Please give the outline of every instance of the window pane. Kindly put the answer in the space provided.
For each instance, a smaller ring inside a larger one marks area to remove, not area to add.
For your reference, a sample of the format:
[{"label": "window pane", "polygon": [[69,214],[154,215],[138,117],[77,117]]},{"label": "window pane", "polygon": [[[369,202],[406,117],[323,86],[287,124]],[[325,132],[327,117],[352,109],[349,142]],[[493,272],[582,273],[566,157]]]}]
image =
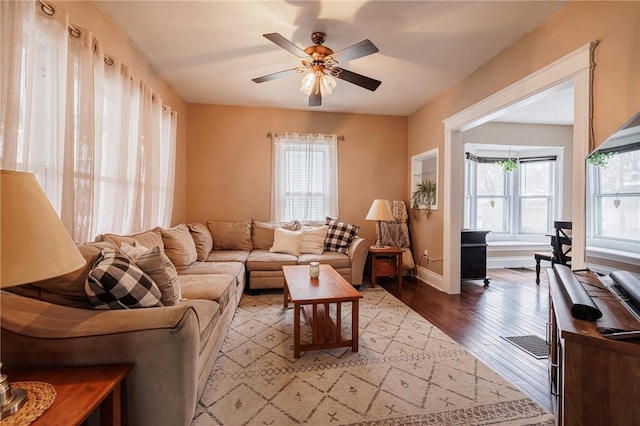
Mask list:
[{"label": "window pane", "polygon": [[553,181],[553,171],[552,167],[554,163],[545,161],[538,161],[536,162],[532,162],[522,163],[520,166],[520,195],[534,196],[545,195],[550,195]]},{"label": "window pane", "polygon": [[640,193],[640,150],[635,150],[616,154],[610,158],[606,167],[597,167],[600,182],[600,193],[606,194],[627,193]]},{"label": "window pane", "polygon": [[477,196],[488,195],[505,195],[505,175],[500,167],[494,163],[477,163]]},{"label": "window pane", "polygon": [[476,226],[477,229],[488,230],[495,232],[506,232],[507,230],[506,226],[505,199],[501,198],[496,198],[492,199],[488,198],[478,198],[477,203],[478,204]]},{"label": "window pane", "polygon": [[[598,237],[612,238],[628,240],[640,240],[640,196],[627,196],[617,198],[613,196],[611,197],[598,197],[598,211],[600,214],[600,220],[598,224]],[[618,199],[620,203],[614,201]],[[618,208],[614,205],[618,204]]]},{"label": "window pane", "polygon": [[548,221],[549,213],[549,198],[536,197],[538,198],[522,198],[520,205],[521,232],[528,233],[544,233],[548,231],[549,227]]}]

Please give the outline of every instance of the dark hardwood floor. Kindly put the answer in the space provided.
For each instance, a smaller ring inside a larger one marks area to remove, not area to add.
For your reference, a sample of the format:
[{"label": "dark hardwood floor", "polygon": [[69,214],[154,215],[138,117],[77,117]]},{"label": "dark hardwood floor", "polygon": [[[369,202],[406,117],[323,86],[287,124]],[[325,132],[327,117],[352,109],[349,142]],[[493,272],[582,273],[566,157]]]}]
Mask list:
[{"label": "dark hardwood floor", "polygon": [[461,295],[445,294],[418,280],[405,277],[402,289],[398,289],[393,279],[379,279],[377,283],[440,329],[498,373],[518,387],[547,410],[552,411],[548,380],[547,359],[539,360],[510,343],[502,337],[525,335],[535,335],[545,339],[548,316],[548,284],[546,272],[541,273],[541,281],[539,287],[535,282],[535,271],[526,269],[489,269],[487,275],[492,278],[490,285],[484,288],[482,280],[462,282]]}]

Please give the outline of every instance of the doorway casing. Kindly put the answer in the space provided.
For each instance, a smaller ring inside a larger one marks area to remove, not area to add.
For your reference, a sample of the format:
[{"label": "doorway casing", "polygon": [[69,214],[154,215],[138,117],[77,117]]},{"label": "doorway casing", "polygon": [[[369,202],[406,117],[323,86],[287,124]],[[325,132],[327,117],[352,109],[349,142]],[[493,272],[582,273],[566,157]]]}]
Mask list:
[{"label": "doorway casing", "polygon": [[443,249],[443,291],[450,294],[459,294],[461,277],[460,270],[460,231],[463,225],[463,176],[459,171],[463,170],[464,152],[461,133],[472,128],[492,120],[501,114],[504,109],[516,103],[561,83],[572,80],[574,85],[574,119],[572,161],[573,165],[572,194],[572,218],[559,218],[573,221],[572,260],[572,267],[576,269],[584,268],[585,238],[585,159],[592,148],[591,143],[590,121],[593,61],[593,52],[598,41],[592,41],[530,75],[456,114],[444,120],[444,210]]}]

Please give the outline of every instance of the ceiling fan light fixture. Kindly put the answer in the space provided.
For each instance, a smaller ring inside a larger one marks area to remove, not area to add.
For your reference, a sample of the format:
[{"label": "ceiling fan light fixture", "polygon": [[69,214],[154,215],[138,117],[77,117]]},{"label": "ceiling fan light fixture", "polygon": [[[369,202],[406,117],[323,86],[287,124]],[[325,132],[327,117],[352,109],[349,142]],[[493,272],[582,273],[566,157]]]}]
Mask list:
[{"label": "ceiling fan light fixture", "polygon": [[302,85],[299,90],[307,96],[311,96],[313,91],[316,86],[316,80],[319,79],[319,85],[320,93],[322,97],[326,97],[332,93],[337,84],[336,80],[328,74],[324,73],[320,71],[311,71],[304,76],[302,80]]},{"label": "ceiling fan light fixture", "polygon": [[336,86],[337,83],[335,79],[331,76],[327,74],[324,74],[321,76],[320,87],[322,97],[325,97],[331,94],[332,94],[333,90]]},{"label": "ceiling fan light fixture", "polygon": [[310,96],[315,85],[315,81],[316,77],[315,72],[309,72],[303,77],[302,82],[302,86],[300,87],[300,91],[304,93],[306,96]]}]

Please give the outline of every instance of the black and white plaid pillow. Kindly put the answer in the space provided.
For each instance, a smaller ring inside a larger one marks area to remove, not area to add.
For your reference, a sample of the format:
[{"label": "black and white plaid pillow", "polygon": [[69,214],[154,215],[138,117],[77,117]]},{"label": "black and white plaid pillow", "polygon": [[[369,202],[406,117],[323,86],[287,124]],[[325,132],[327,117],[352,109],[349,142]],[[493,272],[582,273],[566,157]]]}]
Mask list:
[{"label": "black and white plaid pillow", "polygon": [[89,274],[85,286],[85,290],[94,309],[125,309],[164,306],[161,302],[161,292],[153,280],[131,261],[128,257],[108,248],[104,248]]},{"label": "black and white plaid pillow", "polygon": [[356,236],[359,229],[358,225],[341,222],[328,216],[326,219],[326,225],[328,225],[328,231],[325,240],[325,250],[337,252],[346,254],[351,243]]}]

